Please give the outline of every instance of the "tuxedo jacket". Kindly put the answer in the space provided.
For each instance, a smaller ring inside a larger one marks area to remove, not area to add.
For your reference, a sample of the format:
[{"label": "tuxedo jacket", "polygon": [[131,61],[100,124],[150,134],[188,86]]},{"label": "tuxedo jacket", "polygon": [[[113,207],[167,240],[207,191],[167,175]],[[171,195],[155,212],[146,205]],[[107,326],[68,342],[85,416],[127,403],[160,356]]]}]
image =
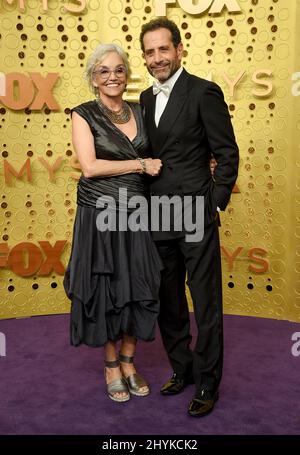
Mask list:
[{"label": "tuxedo jacket", "polygon": [[[221,89],[214,83],[192,75],[183,69],[173,88],[157,128],[155,124],[155,106],[156,98],[151,87],[141,93],[140,102],[144,109],[146,126],[152,149],[152,157],[161,159],[163,164],[162,170],[159,176],[151,179],[150,190],[152,195],[196,194],[205,195],[210,192],[214,211],[218,207],[222,210],[226,209],[238,172],[239,154],[227,106]],[[212,179],[209,164],[212,154],[218,163]]]}]

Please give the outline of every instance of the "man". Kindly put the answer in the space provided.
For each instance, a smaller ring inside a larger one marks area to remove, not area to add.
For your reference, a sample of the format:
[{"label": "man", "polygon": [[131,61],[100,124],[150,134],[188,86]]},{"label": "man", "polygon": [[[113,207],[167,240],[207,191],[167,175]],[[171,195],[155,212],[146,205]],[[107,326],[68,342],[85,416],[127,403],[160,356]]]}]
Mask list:
[{"label": "man", "polygon": [[[162,174],[151,182],[151,195],[185,196],[192,195],[195,209],[196,196],[204,196],[204,235],[201,241],[187,241],[185,230],[164,232],[153,232],[153,236],[164,264],[160,296],[161,304],[159,324],[164,345],[174,372],[173,376],[161,389],[162,395],[173,395],[182,391],[187,384],[195,382],[196,393],[188,408],[190,416],[203,416],[212,411],[218,398],[218,390],[222,373],[223,349],[221,264],[218,227],[219,223],[218,211],[226,208],[237,176],[239,156],[229,114],[221,89],[215,84],[190,74],[181,67],[183,48],[179,30],[175,23],[165,18],[160,18],[143,25],[140,37],[141,46],[148,71],[156,80],[154,85],[143,92],[140,99],[145,111],[145,119],[154,157],[163,160]],[[191,340],[189,315],[185,292],[185,273],[191,293],[198,332],[194,353],[189,348]],[[210,171],[210,161],[212,153],[217,162],[213,178]]]}]

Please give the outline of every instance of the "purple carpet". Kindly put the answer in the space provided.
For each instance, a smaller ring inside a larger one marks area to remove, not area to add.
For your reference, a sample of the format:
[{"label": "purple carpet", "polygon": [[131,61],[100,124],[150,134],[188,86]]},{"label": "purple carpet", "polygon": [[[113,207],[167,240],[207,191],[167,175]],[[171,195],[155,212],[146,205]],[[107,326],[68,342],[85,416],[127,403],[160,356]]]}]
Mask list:
[{"label": "purple carpet", "polygon": [[0,331],[6,336],[6,356],[0,357],[0,435],[11,435],[169,435],[295,435],[300,433],[300,358],[292,355],[292,334],[300,331],[300,324],[283,321],[236,316],[224,316],[225,344],[224,370],[219,400],[212,414],[203,418],[192,418],[187,415],[187,404],[193,396],[194,388],[190,385],[182,394],[172,397],[162,397],[159,392],[160,386],[169,378],[171,371],[157,330],[156,342],[139,344],[135,360],[140,372],[150,381],[152,394],[144,398],[134,397],[127,403],[114,403],[106,396],[103,375],[103,350],[84,346],[77,348],[69,346],[69,315],[57,315],[0,321]]}]

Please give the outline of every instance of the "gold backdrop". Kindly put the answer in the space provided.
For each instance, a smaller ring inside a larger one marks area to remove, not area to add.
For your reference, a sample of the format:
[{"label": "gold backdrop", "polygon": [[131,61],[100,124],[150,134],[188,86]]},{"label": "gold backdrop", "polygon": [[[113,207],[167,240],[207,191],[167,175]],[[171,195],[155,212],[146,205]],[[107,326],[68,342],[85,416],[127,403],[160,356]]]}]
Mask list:
[{"label": "gold backdrop", "polygon": [[197,0],[166,1],[150,0],[50,0],[1,0],[0,132],[1,162],[0,180],[1,188],[0,291],[0,318],[69,312],[69,304],[62,286],[63,275],[69,254],[76,203],[76,180],[80,174],[71,142],[69,108],[93,98],[82,76],[87,58],[99,42],[116,42],[128,52],[133,73],[127,91],[127,99],[138,100],[140,91],[152,82],[146,71],[139,46],[140,26],[158,14],[165,15],[176,22],[181,31],[185,50],[183,64],[187,70],[199,76],[213,80],[221,86],[228,104],[241,154],[239,178],[226,213],[222,214],[221,238],[223,263],[224,308],[226,313],[257,316],[300,321],[300,179],[299,175],[300,159],[300,45],[295,24],[300,22],[300,0]]}]

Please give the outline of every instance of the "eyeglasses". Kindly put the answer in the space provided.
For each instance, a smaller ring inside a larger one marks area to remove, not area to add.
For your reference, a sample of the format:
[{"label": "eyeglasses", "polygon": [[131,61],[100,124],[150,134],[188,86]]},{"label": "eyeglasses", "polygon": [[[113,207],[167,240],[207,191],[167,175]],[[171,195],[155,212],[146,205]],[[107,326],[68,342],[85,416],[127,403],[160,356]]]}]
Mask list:
[{"label": "eyeglasses", "polygon": [[125,77],[126,73],[127,73],[126,68],[125,66],[120,66],[112,70],[109,69],[104,67],[96,70],[92,73],[94,74],[98,74],[101,79],[106,80],[110,77],[113,72],[117,78],[121,78]]}]

